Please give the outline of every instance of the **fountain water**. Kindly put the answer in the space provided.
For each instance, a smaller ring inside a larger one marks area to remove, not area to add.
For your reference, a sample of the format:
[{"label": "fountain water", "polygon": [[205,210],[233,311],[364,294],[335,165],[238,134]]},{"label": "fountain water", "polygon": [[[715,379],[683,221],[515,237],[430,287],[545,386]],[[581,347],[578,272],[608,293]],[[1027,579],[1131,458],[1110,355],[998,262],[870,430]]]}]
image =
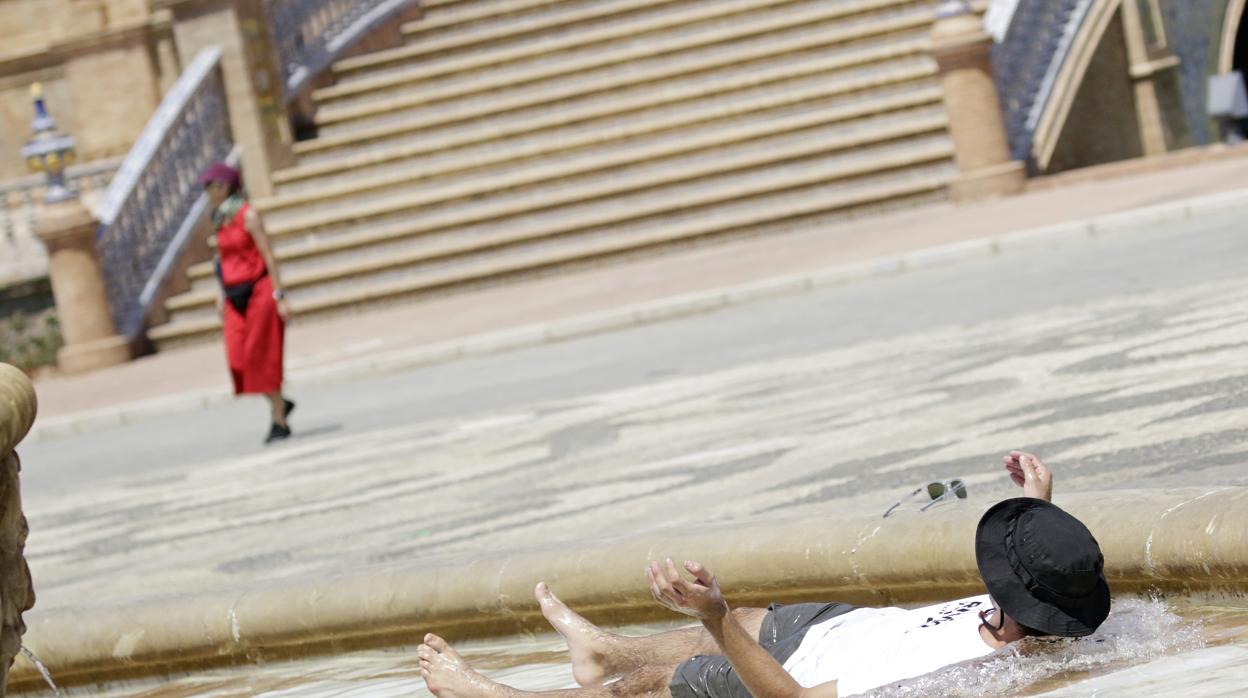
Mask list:
[{"label": "fountain water", "polygon": [[63,694],[54,682],[52,676],[47,668],[32,651],[23,646],[21,649],[22,654],[32,663],[42,676],[54,695],[60,698]]},{"label": "fountain water", "polygon": [[[1223,601],[1217,604],[1127,596],[1117,600],[1110,617],[1093,637],[1071,640],[1028,640],[985,657],[879,691],[871,696],[1085,695],[1088,681],[1110,681],[1125,694],[1148,694],[1159,677],[1208,666],[1209,660],[1227,661],[1208,653],[1229,650],[1248,656],[1248,603]],[[412,647],[359,652],[314,659],[232,667],[195,673],[171,679],[98,686],[87,694],[110,698],[169,698],[188,695],[251,695],[267,698],[311,698],[346,695],[429,697],[417,670]],[[561,637],[551,633],[465,642],[458,646],[470,663],[492,679],[529,691],[575,687]],[[1204,696],[1238,692],[1243,680],[1242,672],[1211,680],[1204,676]],[[672,623],[618,628],[624,634],[643,634],[675,627]]]}]

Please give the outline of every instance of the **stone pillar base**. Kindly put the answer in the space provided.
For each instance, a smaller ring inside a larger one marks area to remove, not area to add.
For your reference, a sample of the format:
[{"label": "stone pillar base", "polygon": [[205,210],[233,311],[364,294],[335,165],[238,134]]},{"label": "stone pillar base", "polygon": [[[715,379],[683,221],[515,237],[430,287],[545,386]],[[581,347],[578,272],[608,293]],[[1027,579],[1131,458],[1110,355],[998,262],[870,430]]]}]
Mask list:
[{"label": "stone pillar base", "polygon": [[984,168],[960,175],[950,186],[951,197],[957,202],[966,202],[1008,196],[1021,192],[1025,185],[1026,175],[1022,162],[1011,161],[1002,164]]},{"label": "stone pillar base", "polygon": [[131,357],[129,345],[121,336],[113,336],[64,347],[58,353],[58,367],[66,373],[80,373],[108,367],[129,361]]}]

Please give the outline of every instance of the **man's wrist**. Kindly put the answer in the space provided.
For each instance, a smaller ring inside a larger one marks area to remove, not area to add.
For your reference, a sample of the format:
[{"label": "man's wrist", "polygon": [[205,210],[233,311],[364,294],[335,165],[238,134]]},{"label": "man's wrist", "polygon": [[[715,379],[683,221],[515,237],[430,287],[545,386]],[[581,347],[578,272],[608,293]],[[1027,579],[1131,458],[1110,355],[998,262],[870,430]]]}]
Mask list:
[{"label": "man's wrist", "polygon": [[272,294],[275,301],[281,301],[285,299],[286,295],[285,291],[282,289],[274,289]]},{"label": "man's wrist", "polygon": [[727,603],[723,602],[702,619],[704,623],[713,623],[720,626],[729,615],[729,608]]}]

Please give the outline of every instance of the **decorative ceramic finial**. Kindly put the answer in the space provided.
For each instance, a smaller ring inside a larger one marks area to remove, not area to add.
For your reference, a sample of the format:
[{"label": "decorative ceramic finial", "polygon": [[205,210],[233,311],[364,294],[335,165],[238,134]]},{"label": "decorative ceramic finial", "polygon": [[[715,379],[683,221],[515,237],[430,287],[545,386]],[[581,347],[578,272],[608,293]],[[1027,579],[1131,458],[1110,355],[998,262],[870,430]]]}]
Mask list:
[{"label": "decorative ceramic finial", "polygon": [[31,87],[31,95],[34,105],[35,115],[31,125],[33,134],[22,149],[22,154],[30,170],[45,173],[47,177],[47,191],[44,198],[45,203],[54,203],[74,198],[78,195],[65,184],[64,169],[75,160],[75,141],[69,135],[58,133],[56,121],[48,112],[41,83],[34,83]]}]

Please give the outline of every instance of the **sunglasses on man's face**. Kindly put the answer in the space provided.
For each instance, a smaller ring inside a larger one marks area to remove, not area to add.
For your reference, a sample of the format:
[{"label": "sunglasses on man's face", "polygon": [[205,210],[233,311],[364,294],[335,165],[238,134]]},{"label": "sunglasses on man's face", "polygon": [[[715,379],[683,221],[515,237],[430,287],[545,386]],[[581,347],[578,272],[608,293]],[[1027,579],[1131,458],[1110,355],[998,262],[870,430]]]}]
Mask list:
[{"label": "sunglasses on man's face", "polygon": [[982,625],[997,633],[1004,629],[1004,615],[995,601],[991,596],[989,596],[990,608],[979,611],[979,619]]},{"label": "sunglasses on man's face", "polygon": [[884,515],[885,519],[904,503],[917,499],[921,500],[924,495],[930,500],[919,509],[925,511],[937,503],[954,497],[965,500],[967,496],[967,489],[964,482],[958,478],[946,481],[934,482],[918,488],[889,508]]}]

